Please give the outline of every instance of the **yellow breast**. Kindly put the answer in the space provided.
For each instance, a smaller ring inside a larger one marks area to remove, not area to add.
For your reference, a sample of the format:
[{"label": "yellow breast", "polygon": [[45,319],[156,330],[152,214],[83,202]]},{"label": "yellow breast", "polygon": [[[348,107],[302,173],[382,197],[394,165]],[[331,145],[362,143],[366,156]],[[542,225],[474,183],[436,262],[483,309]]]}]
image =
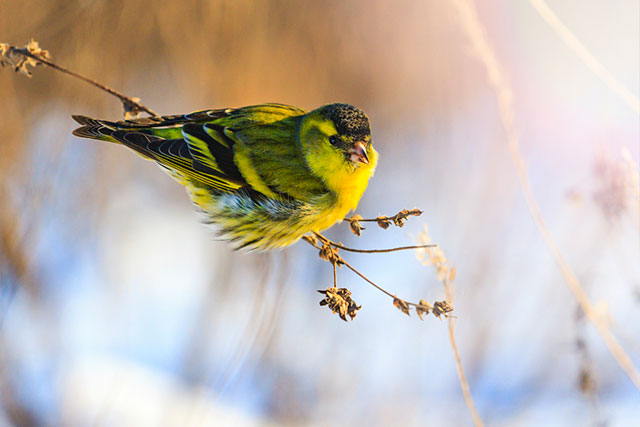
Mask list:
[{"label": "yellow breast", "polygon": [[369,164],[360,164],[354,169],[346,168],[342,165],[338,168],[332,168],[331,172],[323,176],[326,185],[333,193],[333,197],[325,202],[326,206],[319,212],[318,216],[314,222],[314,231],[321,231],[330,227],[336,223],[342,221],[351,210],[355,210],[363,194],[367,187],[369,180],[374,173],[378,158],[378,153],[370,146],[367,152],[369,160]]}]

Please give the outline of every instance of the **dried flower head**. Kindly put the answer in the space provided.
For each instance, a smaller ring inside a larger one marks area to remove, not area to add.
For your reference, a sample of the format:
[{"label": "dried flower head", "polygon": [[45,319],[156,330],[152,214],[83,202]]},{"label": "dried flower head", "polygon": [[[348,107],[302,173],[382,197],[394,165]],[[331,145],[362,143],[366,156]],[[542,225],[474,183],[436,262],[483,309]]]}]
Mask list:
[{"label": "dried flower head", "polygon": [[409,209],[404,209],[395,215],[390,217],[388,216],[379,216],[373,219],[364,219],[359,215],[355,215],[350,218],[345,219],[350,222],[351,229],[353,233],[359,236],[365,228],[361,226],[361,222],[376,222],[380,228],[387,229],[392,225],[403,227],[408,217],[413,216],[420,216],[423,212],[418,209],[407,210]]},{"label": "dried flower head", "polygon": [[386,217],[380,216],[376,218],[378,226],[383,229],[388,229],[392,223],[392,220],[388,217]]},{"label": "dried flower head", "polygon": [[351,298],[351,293],[348,289],[344,288],[331,287],[325,290],[318,290],[318,292],[325,295],[325,297],[319,304],[322,306],[327,305],[331,309],[333,313],[337,313],[342,320],[348,321],[347,316],[348,316],[353,320],[356,315],[358,310],[360,310],[362,306],[358,306]]},{"label": "dried flower head", "polygon": [[0,65],[4,67],[5,66],[13,67],[15,71],[20,73],[28,77],[31,77],[31,73],[27,66],[35,67],[42,64],[38,59],[49,60],[51,59],[49,52],[40,48],[37,41],[36,42],[33,38],[24,48],[20,49],[8,44],[0,43]]},{"label": "dried flower head", "polygon": [[434,307],[423,299],[421,299],[419,303],[415,308],[417,314],[422,321],[423,319],[423,315],[428,315],[433,308]]},{"label": "dried flower head", "polygon": [[399,212],[392,218],[395,225],[399,227],[403,227],[406,221],[409,216],[419,216],[423,213],[421,210],[417,209],[407,210],[408,209],[403,209],[403,210]]},{"label": "dried flower head", "polygon": [[362,231],[362,230],[366,229],[361,225],[360,220],[364,219],[363,218],[357,214],[352,217],[348,219],[348,220],[350,224],[350,228],[353,233],[358,236],[360,236]]},{"label": "dried flower head", "polygon": [[446,301],[436,301],[433,306],[433,315],[439,318],[444,315],[446,317],[448,317],[448,313],[453,311],[454,310],[452,306]]},{"label": "dried flower head", "polygon": [[395,297],[393,301],[394,306],[404,313],[410,316],[410,311],[409,304],[405,301],[396,297]]},{"label": "dried flower head", "polygon": [[342,264],[342,258],[338,254],[338,249],[334,247],[328,242],[323,242],[323,245],[319,252],[319,257],[330,262],[330,263],[334,265],[338,265]]},{"label": "dried flower head", "polygon": [[123,102],[125,120],[135,119],[139,117],[139,115],[143,110],[140,108],[139,103],[142,100],[138,97],[131,97],[131,99],[134,103],[127,102]]}]

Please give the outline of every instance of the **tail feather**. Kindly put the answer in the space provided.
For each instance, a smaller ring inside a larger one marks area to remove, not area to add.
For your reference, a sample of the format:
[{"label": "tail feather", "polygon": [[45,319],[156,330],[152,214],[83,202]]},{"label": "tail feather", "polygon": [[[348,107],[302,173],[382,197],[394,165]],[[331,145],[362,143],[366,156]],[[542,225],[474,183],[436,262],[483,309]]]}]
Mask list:
[{"label": "tail feather", "polygon": [[[244,178],[233,162],[233,153],[228,142],[223,145],[203,130],[196,127],[187,126],[187,120],[179,121],[178,116],[169,116],[112,122],[74,114],[73,119],[82,126],[72,132],[76,136],[106,141],[121,144],[149,160],[153,160],[166,169],[180,182],[185,185],[209,186],[217,191],[230,192],[248,185]],[[185,138],[183,126],[188,128],[189,139]],[[163,123],[165,128],[153,125]],[[198,153],[194,158],[192,151]]]},{"label": "tail feather", "polygon": [[74,115],[71,117],[82,126],[74,130],[73,133],[75,136],[108,141],[113,142],[119,142],[111,136],[115,130],[115,123],[94,119],[86,116]]}]

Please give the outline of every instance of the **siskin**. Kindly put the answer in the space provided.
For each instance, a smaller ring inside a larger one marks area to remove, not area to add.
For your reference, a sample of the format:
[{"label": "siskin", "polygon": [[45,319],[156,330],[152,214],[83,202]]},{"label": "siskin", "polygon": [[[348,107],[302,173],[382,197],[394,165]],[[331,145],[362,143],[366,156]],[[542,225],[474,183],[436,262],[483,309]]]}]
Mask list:
[{"label": "siskin", "polygon": [[349,211],[355,209],[375,169],[378,155],[372,146],[369,121],[364,111],[350,105],[337,103],[324,106],[310,112],[296,107],[278,104],[266,104],[233,109],[206,110],[183,115],[144,118],[114,122],[79,116],[72,116],[82,126],[72,133],[77,136],[119,143],[156,162],[187,188],[193,202],[205,216],[205,222],[216,224],[221,237],[232,242],[236,248],[267,249],[290,245],[309,232],[320,232],[341,221]]}]

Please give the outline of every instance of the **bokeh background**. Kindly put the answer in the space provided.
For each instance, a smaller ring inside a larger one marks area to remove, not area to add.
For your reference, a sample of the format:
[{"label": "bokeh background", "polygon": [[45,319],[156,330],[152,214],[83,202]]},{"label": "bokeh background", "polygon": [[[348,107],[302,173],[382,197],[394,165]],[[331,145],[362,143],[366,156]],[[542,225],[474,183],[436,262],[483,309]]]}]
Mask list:
[{"label": "bokeh background", "polygon": [[[73,138],[71,113],[118,120],[122,115],[121,103],[89,85],[49,69],[37,68],[31,80],[4,68],[0,78],[0,425],[471,425],[471,418],[462,398],[445,321],[402,315],[385,297],[343,268],[338,279],[364,307],[348,325],[319,304],[317,290],[331,285],[331,268],[305,243],[270,253],[234,253],[199,222],[183,189],[155,165],[118,146]],[[342,223],[327,234],[351,246],[376,248],[413,243],[425,225],[457,270],[454,301],[457,340],[475,402],[482,419],[490,425],[634,425],[640,417],[640,395],[578,308],[527,209],[507,145],[494,90],[468,36],[459,10],[451,2],[381,1],[188,1],[180,2],[3,0],[0,4],[0,41],[22,46],[33,36],[60,64],[116,88],[164,114],[278,101],[312,109],[328,102],[349,102],[369,113],[381,163],[357,211],[366,218],[417,206],[425,212],[402,228],[383,230],[371,224],[359,239]],[[640,250],[637,171],[640,131],[638,114],[595,75],[527,0],[479,0],[474,7],[513,93],[513,115],[528,176],[546,222],[570,266],[636,366],[640,365]],[[548,4],[568,28],[634,97],[639,93],[639,5],[637,1],[549,0]],[[411,252],[382,255],[349,255],[347,259],[388,289],[411,300],[442,300],[445,293],[432,268],[421,264]]]}]

